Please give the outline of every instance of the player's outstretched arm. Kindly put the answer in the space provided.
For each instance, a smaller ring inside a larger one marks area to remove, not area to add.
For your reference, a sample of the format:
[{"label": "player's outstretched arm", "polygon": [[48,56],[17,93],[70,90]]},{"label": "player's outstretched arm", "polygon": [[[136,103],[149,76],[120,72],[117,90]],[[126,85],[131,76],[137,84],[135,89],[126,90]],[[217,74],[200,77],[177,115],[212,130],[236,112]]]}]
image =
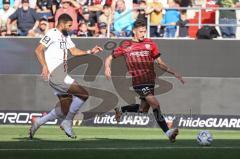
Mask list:
[{"label": "player's outstretched arm", "polygon": [[46,80],[48,79],[49,72],[46,61],[45,60],[44,52],[45,46],[41,44],[40,44],[36,47],[35,52],[38,60],[42,66],[42,71],[41,75],[45,81]]},{"label": "player's outstretched arm", "polygon": [[96,46],[90,50],[84,51],[85,50],[81,50],[75,47],[69,49],[71,54],[74,56],[80,56],[88,54],[95,54],[104,50],[100,47],[98,46]]},{"label": "player's outstretched arm", "polygon": [[111,77],[111,69],[110,66],[111,68],[111,63],[113,58],[112,55],[109,55],[105,60],[105,75],[108,81]]},{"label": "player's outstretched arm", "polygon": [[185,82],[182,77],[182,76],[177,73],[168,67],[164,61],[163,61],[159,56],[156,60],[160,68],[165,71],[171,74],[177,78],[183,85]]}]

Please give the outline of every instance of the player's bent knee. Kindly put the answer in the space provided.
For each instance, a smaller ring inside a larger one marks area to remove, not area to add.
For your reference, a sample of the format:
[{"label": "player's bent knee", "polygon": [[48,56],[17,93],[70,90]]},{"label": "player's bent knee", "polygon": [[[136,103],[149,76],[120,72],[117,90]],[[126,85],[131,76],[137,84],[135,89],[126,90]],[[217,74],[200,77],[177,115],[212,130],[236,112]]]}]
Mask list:
[{"label": "player's bent knee", "polygon": [[149,109],[150,108],[146,109],[144,108],[142,111],[142,113],[148,113]]},{"label": "player's bent knee", "polygon": [[82,100],[87,101],[87,100],[89,97],[88,93],[86,96],[85,94],[82,98]]},{"label": "player's bent knee", "polygon": [[87,100],[89,97],[89,93],[87,92],[82,93],[77,95],[76,96],[84,101],[88,101]]}]

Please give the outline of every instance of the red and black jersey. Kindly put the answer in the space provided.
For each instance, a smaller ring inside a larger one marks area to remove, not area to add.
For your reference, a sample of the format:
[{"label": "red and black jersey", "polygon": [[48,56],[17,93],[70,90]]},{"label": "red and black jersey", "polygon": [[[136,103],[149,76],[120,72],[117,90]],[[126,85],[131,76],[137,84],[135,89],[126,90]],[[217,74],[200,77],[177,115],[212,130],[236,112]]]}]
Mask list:
[{"label": "red and black jersey", "polygon": [[125,41],[117,48],[113,51],[112,55],[115,59],[116,58],[120,56],[124,56],[125,57],[125,61],[130,75],[132,76],[132,80],[133,86],[144,84],[153,84],[155,80],[156,76],[155,72],[154,71],[154,60],[160,56],[160,53],[157,47],[157,46],[152,40],[148,39],[145,39],[141,42],[136,42],[129,40],[130,41]]}]

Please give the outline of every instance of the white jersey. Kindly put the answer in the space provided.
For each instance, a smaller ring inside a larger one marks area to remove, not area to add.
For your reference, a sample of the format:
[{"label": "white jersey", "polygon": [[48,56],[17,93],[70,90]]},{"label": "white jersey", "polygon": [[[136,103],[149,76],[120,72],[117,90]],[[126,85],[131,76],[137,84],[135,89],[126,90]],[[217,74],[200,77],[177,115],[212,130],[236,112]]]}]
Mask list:
[{"label": "white jersey", "polygon": [[61,67],[60,65],[64,66],[63,72],[67,72],[67,67],[66,63],[67,59],[68,49],[75,47],[75,45],[72,41],[70,37],[71,36],[64,36],[58,29],[54,28],[52,29],[50,29],[46,34],[40,41],[40,43],[44,45],[46,47],[45,54],[45,59],[50,73],[52,73],[54,69],[55,69],[59,66]]},{"label": "white jersey", "polygon": [[7,21],[10,15],[12,15],[15,11],[16,10],[10,7],[6,12],[4,9],[0,9],[1,24],[1,27],[5,29],[6,29]]}]

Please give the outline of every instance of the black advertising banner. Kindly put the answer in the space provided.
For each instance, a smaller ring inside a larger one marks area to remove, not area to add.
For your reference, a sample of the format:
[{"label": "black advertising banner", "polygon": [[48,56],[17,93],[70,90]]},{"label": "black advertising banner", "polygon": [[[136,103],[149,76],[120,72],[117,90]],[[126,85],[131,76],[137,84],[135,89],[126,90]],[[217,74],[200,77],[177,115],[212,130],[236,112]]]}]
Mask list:
[{"label": "black advertising banner", "polygon": [[240,116],[234,116],[228,115],[230,116],[224,115],[177,115],[173,121],[175,126],[182,128],[203,128],[226,129],[240,129]]},{"label": "black advertising banner", "polygon": [[[24,111],[0,111],[0,124],[9,124],[20,125],[24,125],[31,124],[33,118],[35,117],[35,118],[44,116],[47,113],[45,112],[40,112]],[[46,124],[49,125],[54,125],[58,123],[58,122],[57,118],[56,120],[47,122]]]},{"label": "black advertising banner", "polygon": [[[173,114],[164,115],[164,116],[167,123],[170,128],[175,127],[182,128],[205,129],[231,129],[240,130],[240,116],[230,115],[195,115]],[[158,126],[153,115],[152,114],[130,113],[125,113],[123,114],[119,123],[115,120],[115,116],[113,112],[104,113],[92,115],[91,119],[86,113],[81,121],[78,115],[73,122],[73,125],[78,126],[83,126],[104,127],[127,127],[150,128],[154,128]],[[0,111],[0,125],[6,124],[23,125],[29,125],[34,117],[41,117],[47,114],[44,112],[20,111]],[[54,125],[59,124],[59,120],[55,119],[57,120],[47,122],[46,125]]]},{"label": "black advertising banner", "polygon": [[106,114],[98,115],[98,114],[93,118],[85,120],[82,121],[82,125],[87,126],[109,126],[128,127],[155,127],[155,121],[153,116],[147,114],[133,113],[127,113],[122,115],[121,120],[118,124],[116,120],[115,121],[115,117],[114,113],[104,113]]},{"label": "black advertising banner", "polygon": [[[190,115],[179,114],[175,115],[166,115],[164,116],[167,123],[170,128],[175,127],[181,128],[208,129],[240,129],[240,116],[224,115]],[[108,126],[129,127],[158,127],[152,114],[136,114],[132,113],[124,114],[121,118],[121,122],[117,123],[114,117],[114,113],[105,113],[107,114],[100,115],[96,115],[94,118],[82,121],[82,125],[87,126]]]}]

